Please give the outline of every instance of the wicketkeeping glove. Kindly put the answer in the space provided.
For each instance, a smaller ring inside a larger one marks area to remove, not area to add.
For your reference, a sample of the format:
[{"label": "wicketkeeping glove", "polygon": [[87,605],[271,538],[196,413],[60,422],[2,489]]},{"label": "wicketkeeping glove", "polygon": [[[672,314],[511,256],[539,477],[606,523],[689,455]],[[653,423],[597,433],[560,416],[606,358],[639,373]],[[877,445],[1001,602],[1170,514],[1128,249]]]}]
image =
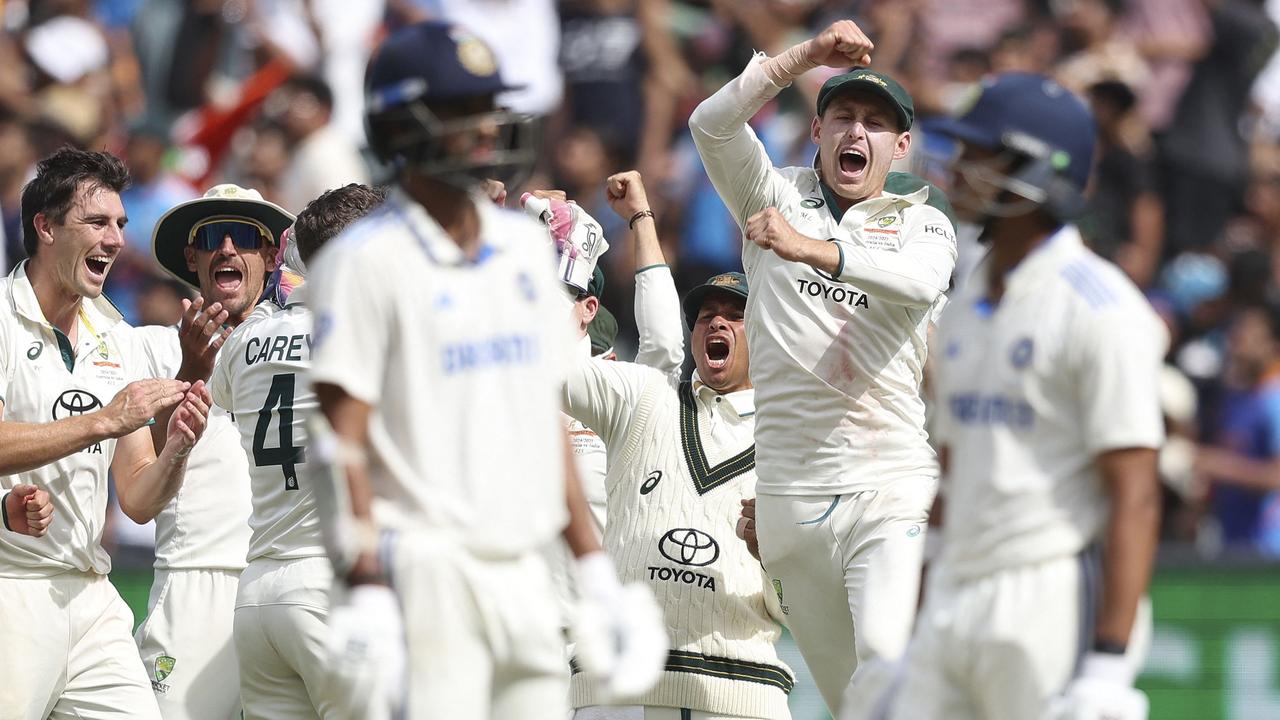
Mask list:
[{"label": "wicketkeeping glove", "polygon": [[609,247],[600,224],[573,201],[562,201],[536,197],[526,192],[521,198],[521,204],[527,214],[543,223],[548,229],[557,251],[559,279],[582,293],[586,292],[593,273],[600,258]]},{"label": "wicketkeeping glove", "polygon": [[620,586],[611,561],[602,551],[579,558],[577,566],[580,600],[572,628],[577,662],[583,672],[598,682],[605,701],[635,697],[651,689],[660,677],[665,665],[669,644],[661,611],[648,587],[638,584]]},{"label": "wicketkeeping glove", "polygon": [[402,703],[405,691],[407,664],[403,626],[399,602],[388,586],[364,584],[349,589],[341,602],[335,602],[330,611],[328,644],[330,671],[334,680],[341,687],[348,716],[378,720],[392,717]]},{"label": "wicketkeeping glove", "polygon": [[1142,691],[1132,687],[1133,672],[1124,656],[1117,654],[1092,652],[1085,657],[1080,674],[1068,687],[1063,696],[1052,699],[1044,720],[1148,720],[1148,698]]}]

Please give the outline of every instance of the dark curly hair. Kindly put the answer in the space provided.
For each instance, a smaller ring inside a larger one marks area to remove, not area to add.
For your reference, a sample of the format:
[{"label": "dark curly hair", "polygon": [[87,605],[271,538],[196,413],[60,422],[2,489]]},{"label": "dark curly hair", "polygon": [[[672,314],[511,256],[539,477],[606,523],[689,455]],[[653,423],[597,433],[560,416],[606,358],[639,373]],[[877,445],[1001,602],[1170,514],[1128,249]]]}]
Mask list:
[{"label": "dark curly hair", "polygon": [[310,202],[298,215],[294,223],[292,237],[304,262],[309,262],[312,256],[327,242],[351,223],[367,214],[386,199],[387,190],[383,187],[371,187],[354,182],[343,187],[329,190]]},{"label": "dark curly hair", "polygon": [[43,214],[55,222],[62,223],[73,204],[78,190],[87,183],[86,190],[108,189],[118,194],[130,185],[130,175],[122,161],[111,153],[79,150],[68,146],[60,149],[39,161],[36,167],[36,176],[24,186],[21,197],[21,211],[24,248],[29,257],[35,255],[38,245],[33,218],[38,214]]}]

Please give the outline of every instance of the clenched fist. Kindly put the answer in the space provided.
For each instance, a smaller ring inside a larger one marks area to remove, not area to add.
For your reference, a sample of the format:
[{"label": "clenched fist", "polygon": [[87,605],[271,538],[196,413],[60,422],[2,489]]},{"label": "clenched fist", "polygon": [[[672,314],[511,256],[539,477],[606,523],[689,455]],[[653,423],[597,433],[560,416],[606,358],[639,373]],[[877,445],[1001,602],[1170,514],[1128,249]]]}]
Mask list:
[{"label": "clenched fist", "polygon": [[131,382],[118,392],[112,400],[102,411],[111,424],[109,430],[109,436],[117,438],[126,435],[143,426],[160,412],[181,402],[191,384],[183,381],[167,379],[149,379]]},{"label": "clenched fist", "polygon": [[606,194],[609,205],[622,219],[629,222],[636,213],[650,209],[645,188],[639,172],[632,170],[611,175],[606,181]]},{"label": "clenched fist", "polygon": [[35,537],[41,537],[45,535],[52,520],[53,508],[49,494],[33,485],[27,484],[18,484],[4,498],[4,504],[0,511],[5,514],[5,525],[14,532]]},{"label": "clenched fist", "polygon": [[852,20],[841,20],[834,23],[809,41],[806,54],[808,60],[816,65],[842,69],[852,66],[867,66],[871,64],[871,55],[874,45],[863,31]]},{"label": "clenched fist", "polygon": [[803,252],[808,244],[816,241],[799,233],[783,216],[775,207],[769,207],[749,217],[746,224],[745,234],[748,240],[761,248],[772,251],[784,260],[804,262],[806,259]]}]

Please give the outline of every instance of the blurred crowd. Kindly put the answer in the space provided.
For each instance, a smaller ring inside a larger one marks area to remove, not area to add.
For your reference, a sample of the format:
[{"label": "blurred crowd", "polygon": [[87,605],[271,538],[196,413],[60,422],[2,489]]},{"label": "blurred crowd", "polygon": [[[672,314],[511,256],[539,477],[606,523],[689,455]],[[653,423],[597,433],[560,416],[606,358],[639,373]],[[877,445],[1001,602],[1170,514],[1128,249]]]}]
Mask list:
[{"label": "blurred crowd", "polygon": [[[632,259],[625,221],[610,212],[602,190],[608,174],[638,168],[648,185],[667,254],[682,290],[711,273],[740,268],[740,234],[703,172],[684,124],[694,105],[740,71],[753,51],[777,53],[840,17],[854,18],[876,42],[872,65],[899,78],[914,95],[918,117],[906,168],[945,186],[952,147],[929,132],[930,118],[964,111],[985,76],[1016,71],[1046,72],[1090,101],[1097,119],[1098,153],[1088,216],[1080,224],[1093,248],[1129,273],[1169,324],[1171,343],[1162,391],[1171,440],[1160,461],[1166,485],[1165,537],[1213,556],[1226,549],[1280,556],[1280,109],[1279,0],[0,0],[0,270],[23,259],[19,196],[37,158],[64,144],[112,151],[125,159],[135,183],[125,194],[128,249],[111,270],[107,293],[135,325],[175,323],[186,290],[160,270],[151,256],[151,230],[164,211],[221,181],[250,187],[294,213],[327,188],[386,178],[369,160],[362,123],[362,80],[367,57],[388,29],[427,17],[446,17],[472,29],[495,49],[512,90],[503,102],[537,118],[542,158],[529,187],[560,187],[602,223],[614,248],[605,259],[609,287],[603,299],[624,326],[618,347],[634,346],[631,300]],[[811,163],[810,121],[822,71],[813,71],[756,117],[755,128],[778,165]],[[958,281],[981,253],[978,228],[962,228]]]}]

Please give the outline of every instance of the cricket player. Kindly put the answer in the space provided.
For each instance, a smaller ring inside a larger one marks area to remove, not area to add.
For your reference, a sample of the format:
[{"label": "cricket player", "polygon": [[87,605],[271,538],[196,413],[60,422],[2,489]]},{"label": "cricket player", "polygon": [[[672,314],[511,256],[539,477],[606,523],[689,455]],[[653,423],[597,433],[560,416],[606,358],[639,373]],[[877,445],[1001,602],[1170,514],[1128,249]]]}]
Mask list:
[{"label": "cricket player", "polygon": [[1166,341],[1163,325],[1140,293],[1120,270],[1085,248],[1071,219],[1079,213],[1093,158],[1095,125],[1084,103],[1050,79],[1033,74],[1007,74],[988,83],[968,114],[940,126],[964,148],[954,168],[956,205],[982,227],[991,250],[944,313],[937,328],[938,437],[947,466],[941,554],[931,566],[929,585],[893,717],[905,720],[1018,719],[1145,720],[1147,699],[1131,685],[1141,660],[1125,657],[1153,562],[1159,516],[1156,456],[1164,434],[1157,387]]},{"label": "cricket player", "polygon": [[[746,279],[739,272],[715,276],[686,295],[682,309],[692,332],[691,350],[697,370],[690,381],[681,383],[668,372],[634,363],[582,360],[574,366],[565,388],[568,411],[600,434],[609,449],[608,495],[610,523],[606,526],[604,545],[625,580],[649,583],[663,607],[671,649],[662,678],[652,690],[625,706],[611,708],[581,673],[571,678],[572,698],[577,720],[682,720],[686,718],[791,718],[786,701],[795,681],[790,669],[777,658],[774,645],[780,635],[778,599],[758,562],[734,533],[742,500],[754,496],[754,410],[743,316],[748,296]],[[622,218],[637,218],[637,254],[649,256],[649,265],[664,265],[640,175],[630,171],[608,179],[608,198]],[[679,301],[671,312],[679,318]]]},{"label": "cricket player", "polygon": [[710,179],[745,233],[743,263],[752,288],[746,315],[756,402],[757,502],[755,510],[761,560],[782,595],[788,624],[829,709],[871,713],[909,639],[918,590],[926,518],[937,480],[936,460],[924,431],[925,409],[920,393],[928,326],[943,303],[957,252],[946,197],[922,179],[890,171],[890,164],[909,152],[914,106],[908,93],[892,78],[865,68],[830,77],[819,92],[810,136],[819,149],[813,167],[775,168],[747,122],[764,104],[809,68],[866,65],[873,45],[852,21],[841,21],[773,59],[757,54],[742,73],[701,104],[689,119],[692,135]]},{"label": "cricket player", "polygon": [[[492,52],[473,35],[449,23],[425,22],[396,31],[376,52],[367,74],[368,126],[376,154],[396,168],[396,187],[380,209],[354,224],[318,254],[309,279],[316,317],[312,349],[312,379],[321,409],[336,438],[324,461],[340,467],[348,484],[352,522],[345,550],[335,557],[336,572],[350,589],[346,601],[332,610],[331,625],[342,655],[375,654],[385,698],[405,686],[408,717],[563,719],[567,711],[560,618],[540,549],[560,532],[577,558],[578,587],[585,604],[576,639],[581,664],[619,696],[644,692],[656,678],[666,649],[658,610],[644,588],[623,588],[599,546],[559,417],[560,391],[571,345],[566,293],[559,287],[545,230],[524,216],[497,208],[477,190],[482,179],[530,167],[535,149],[525,141],[526,120],[494,107],[494,95],[505,89]],[[407,676],[398,669],[394,649],[407,645]],[[403,605],[403,642],[394,620]]]},{"label": "cricket player", "polygon": [[[113,261],[124,248],[123,227],[128,220],[118,195],[130,180],[123,164],[111,154],[64,148],[41,160],[21,196],[24,244],[30,259],[19,264],[0,284],[0,483],[7,526],[0,534],[0,677],[0,719],[15,720],[54,718],[160,718],[156,702],[132,639],[133,616],[107,577],[111,560],[101,545],[106,510],[108,473],[113,474],[122,510],[133,520],[154,516],[181,488],[189,453],[204,431],[209,399],[203,384],[148,377],[146,358],[132,331],[101,291]],[[47,493],[54,509],[45,533],[19,534],[24,519],[14,516],[15,497],[40,504],[40,493]],[[177,407],[167,421],[166,445],[157,458],[146,426],[162,409]]]},{"label": "cricket player", "polygon": [[[326,674],[327,609],[333,574],[321,536],[314,488],[307,473],[308,417],[318,407],[308,379],[312,319],[303,283],[287,295],[263,300],[229,338],[214,369],[209,388],[216,404],[234,416],[252,480],[253,512],[249,522],[253,529],[246,568],[241,574],[236,603],[234,633],[240,676],[240,692],[246,720],[342,717],[342,690]],[[305,275],[306,263],[327,240],[380,203],[386,194],[363,185],[352,184],[325,193],[308,204],[297,218],[285,247],[286,269]]]},{"label": "cricket player", "polygon": [[[240,573],[245,567],[250,538],[250,472],[233,419],[223,408],[213,407],[204,440],[190,458],[187,479],[179,493],[156,516],[156,563],[147,619],[137,630],[136,639],[165,720],[231,720],[241,716],[236,652],[232,640],[233,615]],[[262,294],[266,277],[275,267],[275,253],[281,233],[292,223],[294,217],[254,191],[229,184],[212,187],[204,196],[175,206],[163,215],[153,230],[153,251],[159,265],[202,296],[187,306],[179,328],[152,326],[136,330],[147,351],[153,376],[207,382],[217,355],[230,330],[247,319]]]}]

